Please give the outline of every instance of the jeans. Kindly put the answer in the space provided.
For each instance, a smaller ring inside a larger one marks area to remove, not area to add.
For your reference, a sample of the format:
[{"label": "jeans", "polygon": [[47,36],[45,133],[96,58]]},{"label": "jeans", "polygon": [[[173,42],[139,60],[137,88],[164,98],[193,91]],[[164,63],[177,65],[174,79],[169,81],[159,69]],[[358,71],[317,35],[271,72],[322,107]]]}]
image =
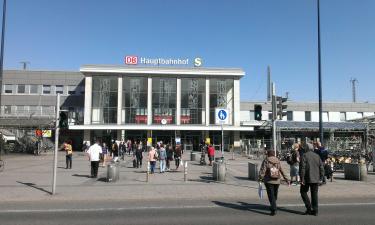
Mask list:
[{"label": "jeans", "polygon": [[136,158],[136,164],[137,168],[141,168],[142,166],[142,158],[138,156]]},{"label": "jeans", "polygon": [[91,177],[96,178],[98,173],[99,163],[99,161],[91,161]]},{"label": "jeans", "polygon": [[66,169],[69,169],[67,168],[71,169],[72,167],[72,155],[70,154],[71,155],[66,155]]},{"label": "jeans", "polygon": [[160,170],[161,174],[163,172],[165,172],[166,160],[165,159],[161,159],[160,162]]},{"label": "jeans", "polygon": [[275,184],[265,183],[266,188],[267,192],[267,194],[270,204],[270,208],[271,212],[275,212],[277,209],[276,201],[277,201],[278,194],[279,184]]},{"label": "jeans", "polygon": [[[317,213],[318,211],[318,183],[308,183],[300,186],[300,193],[303,201],[307,210],[310,211],[312,210]],[[310,187],[311,195],[311,203],[307,193],[309,190]]]},{"label": "jeans", "polygon": [[153,173],[154,173],[155,169],[156,161],[150,161],[150,172]]}]

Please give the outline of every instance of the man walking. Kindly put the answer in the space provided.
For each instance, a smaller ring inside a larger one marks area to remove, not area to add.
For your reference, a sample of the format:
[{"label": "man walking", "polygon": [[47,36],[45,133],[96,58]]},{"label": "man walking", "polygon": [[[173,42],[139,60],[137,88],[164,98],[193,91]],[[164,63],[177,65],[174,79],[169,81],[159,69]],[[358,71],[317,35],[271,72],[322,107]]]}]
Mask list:
[{"label": "man walking", "polygon": [[[304,153],[301,161],[300,176],[301,182],[300,193],[306,208],[304,215],[313,215],[318,216],[318,189],[320,181],[324,175],[324,171],[323,164],[319,156],[313,152],[314,148],[312,144],[306,143],[305,149],[305,153]],[[307,193],[310,188],[311,195],[311,203]]]},{"label": "man walking", "polygon": [[98,139],[95,144],[91,146],[90,147],[87,152],[88,156],[89,156],[89,160],[91,163],[91,178],[97,178],[99,164],[100,158],[100,154],[102,154],[102,147],[98,144],[100,144],[100,141]]}]

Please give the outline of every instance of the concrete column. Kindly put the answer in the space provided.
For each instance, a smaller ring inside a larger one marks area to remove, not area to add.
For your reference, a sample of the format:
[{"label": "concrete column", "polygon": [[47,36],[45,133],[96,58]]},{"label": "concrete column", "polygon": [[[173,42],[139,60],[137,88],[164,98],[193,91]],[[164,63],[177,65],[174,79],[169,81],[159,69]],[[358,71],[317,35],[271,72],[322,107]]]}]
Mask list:
[{"label": "concrete column", "polygon": [[121,130],[117,130],[117,136],[116,140],[119,141],[123,140],[122,139],[121,140],[122,134]]},{"label": "concrete column", "polygon": [[176,100],[177,98],[176,111],[176,125],[180,125],[181,123],[181,78],[177,78],[177,88],[176,95],[177,93]]},{"label": "concrete column", "polygon": [[84,130],[84,135],[83,142],[87,142],[89,145],[94,144],[89,140],[91,140],[90,131],[91,130]]},{"label": "concrete column", "polygon": [[147,106],[147,124],[150,125],[152,124],[152,78],[150,77],[148,77],[148,89]]},{"label": "concrete column", "polygon": [[233,112],[234,126],[240,126],[240,120],[241,122],[240,113],[240,81],[239,79],[235,79],[234,82],[234,91],[233,96],[234,104],[233,108],[234,108]]},{"label": "concrete column", "polygon": [[84,112],[84,124],[87,125],[91,124],[91,120],[92,104],[92,76],[86,76],[85,79],[85,93]]},{"label": "concrete column", "polygon": [[[123,86],[123,78],[121,74],[118,78],[118,95],[117,112],[117,124],[122,124],[122,100],[123,96],[122,92]],[[120,132],[120,136],[121,138],[121,134]],[[119,138],[118,140],[120,140]]]},{"label": "concrete column", "polygon": [[206,102],[205,109],[206,113],[205,117],[206,121],[206,126],[209,126],[210,122],[210,81],[207,77],[206,79],[206,83],[205,94],[205,100],[206,98],[205,104]]}]

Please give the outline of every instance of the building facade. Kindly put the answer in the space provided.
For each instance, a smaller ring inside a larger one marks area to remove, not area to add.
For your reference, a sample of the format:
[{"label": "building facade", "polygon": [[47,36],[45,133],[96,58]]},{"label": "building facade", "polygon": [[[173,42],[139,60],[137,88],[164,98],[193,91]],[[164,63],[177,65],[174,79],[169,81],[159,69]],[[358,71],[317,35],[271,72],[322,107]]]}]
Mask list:
[{"label": "building facade", "polygon": [[91,142],[97,138],[107,141],[132,139],[145,141],[152,137],[153,142],[159,141],[172,142],[177,138],[186,144],[197,145],[208,137],[214,145],[219,145],[221,141],[221,127],[215,123],[215,108],[224,108],[228,110],[229,123],[223,127],[227,144],[239,141],[240,121],[240,78],[246,74],[240,69],[184,68],[140,67],[97,65],[87,65],[81,67],[80,71],[85,77],[84,125],[70,125],[71,130],[84,130],[84,140]]}]

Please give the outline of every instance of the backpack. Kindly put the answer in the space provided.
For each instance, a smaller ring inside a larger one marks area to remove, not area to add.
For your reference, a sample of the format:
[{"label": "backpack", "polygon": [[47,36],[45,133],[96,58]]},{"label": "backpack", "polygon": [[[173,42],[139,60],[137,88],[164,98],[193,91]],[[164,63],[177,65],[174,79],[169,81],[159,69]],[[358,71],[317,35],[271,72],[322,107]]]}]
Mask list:
[{"label": "backpack", "polygon": [[268,172],[268,173],[271,179],[278,179],[280,178],[280,174],[279,169],[277,166],[278,165],[270,162],[268,162],[268,168],[267,166]]}]

